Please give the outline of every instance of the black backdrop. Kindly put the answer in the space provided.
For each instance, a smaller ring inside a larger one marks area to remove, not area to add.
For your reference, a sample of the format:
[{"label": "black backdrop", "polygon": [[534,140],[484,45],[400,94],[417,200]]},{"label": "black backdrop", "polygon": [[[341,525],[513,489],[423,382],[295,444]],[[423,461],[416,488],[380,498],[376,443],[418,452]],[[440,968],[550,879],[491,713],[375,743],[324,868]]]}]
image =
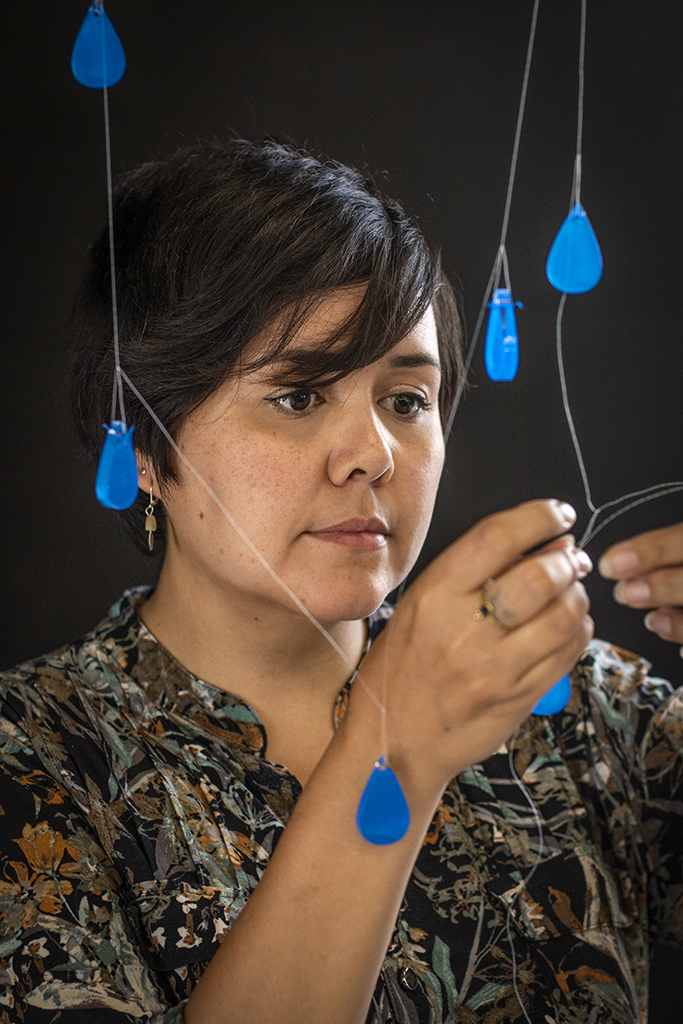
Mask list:
[{"label": "black backdrop", "polygon": [[[110,95],[115,172],[195,138],[270,132],[375,172],[443,248],[445,265],[462,290],[466,320],[472,330],[497,247],[532,7],[532,0],[357,0],[238,3],[111,0],[107,8],[127,51],[129,70]],[[4,576],[1,662],[6,665],[56,646],[90,627],[125,586],[154,579],[155,566],[131,551],[109,514],[93,498],[93,473],[77,456],[66,405],[64,324],[86,247],[104,220],[105,206],[101,94],[80,87],[69,75],[69,52],[87,5],[76,0],[9,5],[3,14],[2,288],[3,529],[0,538]],[[602,245],[606,272],[597,290],[567,301],[564,336],[569,393],[595,499],[600,503],[634,489],[683,477],[680,326],[681,128],[680,12],[675,0],[592,0],[588,9],[583,200]],[[469,395],[458,413],[435,521],[423,557],[433,555],[485,513],[533,496],[557,496],[573,501],[587,521],[580,477],[562,410],[554,350],[554,322],[558,297],[543,275],[546,252],[568,208],[576,128],[579,0],[545,0],[541,6],[508,240],[513,289],[525,308],[518,314],[522,367],[514,384],[493,384],[485,378],[481,349],[475,357]],[[589,583],[599,634],[647,655],[658,673],[681,682],[679,653],[644,630],[640,614],[615,606],[608,586],[595,577]],[[683,518],[683,497],[677,495],[636,509],[607,528],[588,549],[595,556],[614,540]]]}]

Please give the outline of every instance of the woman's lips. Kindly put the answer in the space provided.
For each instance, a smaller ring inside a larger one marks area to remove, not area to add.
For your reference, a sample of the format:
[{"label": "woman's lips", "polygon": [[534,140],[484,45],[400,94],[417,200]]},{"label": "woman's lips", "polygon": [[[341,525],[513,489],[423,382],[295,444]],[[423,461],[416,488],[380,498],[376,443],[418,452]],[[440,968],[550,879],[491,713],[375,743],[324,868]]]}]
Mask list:
[{"label": "woman's lips", "polygon": [[366,520],[355,518],[317,530],[308,531],[309,535],[323,542],[332,543],[351,548],[367,550],[377,550],[386,547],[388,528],[381,520],[375,519]]}]

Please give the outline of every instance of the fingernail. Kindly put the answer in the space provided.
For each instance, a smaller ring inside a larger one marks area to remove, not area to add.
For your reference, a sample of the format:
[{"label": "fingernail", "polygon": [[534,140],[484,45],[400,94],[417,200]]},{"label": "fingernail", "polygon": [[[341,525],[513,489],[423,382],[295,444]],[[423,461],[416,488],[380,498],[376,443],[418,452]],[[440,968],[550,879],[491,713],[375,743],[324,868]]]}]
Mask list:
[{"label": "fingernail", "polygon": [[558,502],[558,511],[564,522],[564,525],[568,527],[574,523],[576,519],[576,513],[573,507],[569,503],[563,502]]},{"label": "fingernail", "polygon": [[644,622],[647,629],[658,634],[663,637],[667,638],[671,636],[673,627],[671,617],[664,613],[657,611],[652,611],[645,617]]},{"label": "fingernail", "polygon": [[627,575],[637,569],[638,565],[638,556],[633,550],[625,549],[603,555],[599,561],[598,565],[598,569],[601,575],[606,578],[615,578],[623,575]]},{"label": "fingernail", "polygon": [[586,552],[578,548],[574,548],[573,553],[576,559],[578,566],[578,574],[580,579],[582,579],[590,573],[593,567],[593,564]]},{"label": "fingernail", "polygon": [[650,599],[651,593],[649,585],[644,580],[630,580],[626,581],[620,581],[615,587],[613,591],[613,595],[616,602],[623,605],[645,604]]}]

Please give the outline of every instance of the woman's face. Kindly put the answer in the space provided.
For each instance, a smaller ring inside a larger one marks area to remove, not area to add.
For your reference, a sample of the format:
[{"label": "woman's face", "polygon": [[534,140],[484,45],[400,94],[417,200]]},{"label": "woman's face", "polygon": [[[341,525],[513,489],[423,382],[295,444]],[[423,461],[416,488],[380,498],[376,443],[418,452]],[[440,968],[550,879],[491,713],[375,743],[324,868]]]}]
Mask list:
[{"label": "woman's face", "polygon": [[[177,439],[182,452],[212,488],[256,547],[315,617],[326,624],[368,616],[407,573],[417,557],[429,525],[444,455],[438,408],[440,375],[436,329],[431,308],[416,328],[381,359],[335,383],[313,390],[293,386],[283,363],[280,384],[278,364],[229,380],[185,420]],[[182,461],[178,466],[179,481],[164,498],[169,524],[165,570],[258,612],[292,607],[292,601],[265,570]],[[292,344],[298,347],[314,347],[354,310],[363,291],[355,288],[335,291],[307,321]]]}]

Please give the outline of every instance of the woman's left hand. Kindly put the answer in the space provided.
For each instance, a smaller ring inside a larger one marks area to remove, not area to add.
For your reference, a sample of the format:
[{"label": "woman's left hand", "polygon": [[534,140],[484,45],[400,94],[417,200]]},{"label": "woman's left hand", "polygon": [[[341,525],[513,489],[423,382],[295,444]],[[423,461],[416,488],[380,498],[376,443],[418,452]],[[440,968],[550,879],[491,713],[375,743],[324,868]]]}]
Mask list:
[{"label": "woman's left hand", "polygon": [[615,601],[636,609],[652,609],[645,618],[645,626],[663,639],[683,644],[683,522],[674,525],[645,533],[614,545],[605,552],[599,562],[599,571],[606,578],[618,581],[614,589]]}]

